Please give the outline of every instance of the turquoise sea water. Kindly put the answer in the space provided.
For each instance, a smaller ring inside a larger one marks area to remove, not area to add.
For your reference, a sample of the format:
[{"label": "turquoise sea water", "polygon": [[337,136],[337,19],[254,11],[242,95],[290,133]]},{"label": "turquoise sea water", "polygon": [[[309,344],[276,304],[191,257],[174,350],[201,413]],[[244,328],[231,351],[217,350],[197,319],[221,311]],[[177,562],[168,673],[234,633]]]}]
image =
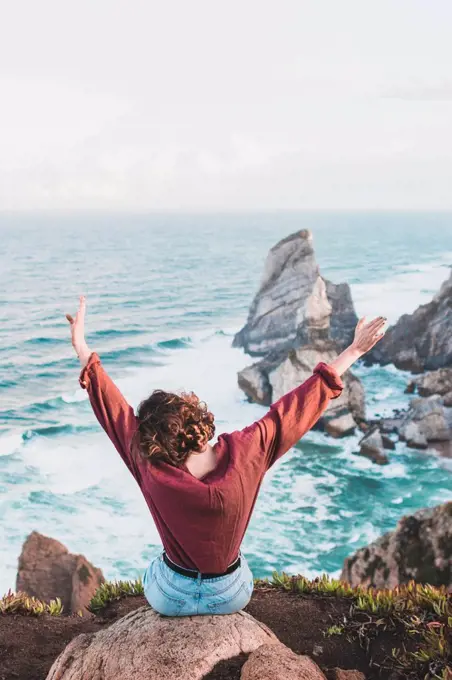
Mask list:
[{"label": "turquoise sea water", "polygon": [[[385,314],[391,323],[429,300],[448,276],[452,258],[452,214],[358,213],[297,213],[208,215],[79,215],[0,215],[0,594],[15,586],[18,557],[25,537],[34,529],[62,541],[72,552],[83,553],[111,579],[136,578],[160,548],[159,538],[138,487],[93,416],[85,392],[78,387],[79,364],[72,349],[65,312],[75,313],[80,292],[87,295],[87,339],[134,407],[154,389],[192,389],[207,401],[216,416],[218,433],[246,426],[266,410],[246,402],[237,385],[236,372],[253,360],[231,346],[233,335],[245,323],[249,306],[259,284],[267,251],[280,239],[301,228],[311,228],[321,274],[335,282],[349,282],[358,316]],[[402,515],[452,498],[452,463],[431,451],[417,453],[399,442],[388,466],[379,467],[353,454],[360,436],[337,440],[312,431],[267,474],[243,546],[256,576],[269,576],[274,568],[312,576],[323,571],[337,575],[346,556],[393,527]],[[390,413],[392,408],[406,405],[409,398],[403,391],[411,375],[391,368],[357,366],[353,368],[365,384],[368,415]]]}]

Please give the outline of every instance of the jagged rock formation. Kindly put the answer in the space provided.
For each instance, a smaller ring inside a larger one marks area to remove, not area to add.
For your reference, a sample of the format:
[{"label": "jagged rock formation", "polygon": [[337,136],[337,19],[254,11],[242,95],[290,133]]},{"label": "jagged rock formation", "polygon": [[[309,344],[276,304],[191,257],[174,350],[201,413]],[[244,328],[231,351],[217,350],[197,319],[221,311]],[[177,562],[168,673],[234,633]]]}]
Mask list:
[{"label": "jagged rock formation", "polygon": [[326,680],[325,676],[315,662],[307,656],[303,655],[299,655],[295,653],[283,644],[266,644],[259,647],[256,651],[252,652],[242,668],[241,676],[241,680]]},{"label": "jagged rock formation", "polygon": [[84,612],[99,585],[105,581],[101,570],[95,567],[82,555],[71,554],[63,544],[56,540],[33,531],[24,542],[18,565],[18,572],[16,582],[16,591],[24,592],[41,600],[47,602],[56,598],[60,598],[66,613]]},{"label": "jagged rock formation", "polygon": [[448,441],[452,438],[452,409],[444,406],[442,397],[433,394],[432,396],[423,398],[415,398],[411,400],[409,408],[401,422],[398,428],[399,436],[402,441],[406,441],[408,445],[414,448],[428,448],[429,442]]},{"label": "jagged rock formation", "polygon": [[[263,356],[261,360],[241,371],[238,376],[238,384],[250,400],[268,406],[309,377],[316,364],[321,361],[330,362],[347,346],[352,342],[357,321],[348,284],[336,285],[322,278],[315,260],[311,231],[303,230],[282,240],[270,250],[259,290],[253,301],[246,326],[236,336],[233,344],[254,356]],[[326,431],[335,437],[351,434],[365,418],[365,405],[364,392],[360,381],[348,370],[343,377],[344,391],[340,397],[331,401],[327,409],[315,427]]]},{"label": "jagged rock formation", "polygon": [[84,680],[101,677],[105,680],[162,680],[201,680],[221,661],[252,652],[263,645],[281,645],[274,633],[266,626],[243,611],[227,616],[165,617],[158,614],[152,608],[145,606],[134,610],[106,629],[93,634],[83,634],[73,639],[54,663],[46,680]]},{"label": "jagged rock formation", "polygon": [[354,586],[361,585],[371,585],[378,588],[391,587],[414,580],[420,583],[428,583],[435,586],[445,585],[452,588],[452,501],[434,508],[423,509],[413,515],[402,518],[399,522],[395,531],[387,533],[368,546],[359,550],[352,556],[345,560],[341,578],[349,582]]},{"label": "jagged rock formation", "polygon": [[367,430],[366,435],[359,441],[360,450],[357,455],[360,455],[368,458],[377,464],[382,465],[389,463],[389,459],[384,450],[385,446],[383,438],[377,425],[375,425]]},{"label": "jagged rock formation", "polygon": [[434,395],[439,395],[443,396],[443,404],[448,407],[452,407],[452,368],[442,368],[437,370],[426,373],[410,381],[405,391],[408,393],[412,393],[416,392],[423,397]]},{"label": "jagged rock formation", "polygon": [[285,351],[321,340],[331,339],[335,341],[340,351],[351,343],[358,319],[354,310],[349,286],[345,283],[337,285],[321,277],[314,253],[312,234],[309,230],[302,230],[280,241],[270,251],[265,264],[264,272],[259,289],[252,303],[245,327],[235,336],[233,346],[244,348],[245,352],[252,356],[264,356],[273,351]]},{"label": "jagged rock formation", "polygon": [[[337,355],[334,342],[328,340],[324,341],[318,340],[315,346],[309,345],[295,350],[291,350],[286,354],[282,353],[270,355],[263,360],[239,372],[238,377],[239,385],[251,401],[265,405],[269,405],[311,376],[313,370],[318,362],[323,361],[327,363],[332,362]],[[331,400],[326,410],[315,426],[316,429],[324,429],[333,436],[341,436],[352,433],[359,422],[363,421],[365,417],[365,396],[361,382],[348,370],[342,377],[344,385],[344,390],[338,398]]]},{"label": "jagged rock formation", "polygon": [[442,285],[439,292],[435,295],[432,301],[419,307],[413,314],[405,314],[400,317],[396,324],[388,329],[383,337],[374,348],[363,357],[365,365],[377,363],[384,365],[392,363],[398,368],[416,373],[452,366],[452,334],[450,330],[452,326],[452,271],[450,276]]}]

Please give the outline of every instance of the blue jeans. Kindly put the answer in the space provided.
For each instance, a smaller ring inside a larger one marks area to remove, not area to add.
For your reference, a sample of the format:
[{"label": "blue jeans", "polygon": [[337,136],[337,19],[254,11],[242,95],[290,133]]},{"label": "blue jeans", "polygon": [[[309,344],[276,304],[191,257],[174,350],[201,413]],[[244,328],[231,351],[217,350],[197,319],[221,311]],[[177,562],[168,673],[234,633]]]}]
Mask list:
[{"label": "blue jeans", "polygon": [[241,563],[239,568],[227,575],[210,579],[192,578],[173,571],[163,560],[163,553],[152,560],[143,577],[143,583],[145,596],[149,604],[159,613],[166,616],[184,616],[222,614],[229,614],[234,613],[245,607],[251,599],[254,585],[252,573],[245,557],[240,553]]}]

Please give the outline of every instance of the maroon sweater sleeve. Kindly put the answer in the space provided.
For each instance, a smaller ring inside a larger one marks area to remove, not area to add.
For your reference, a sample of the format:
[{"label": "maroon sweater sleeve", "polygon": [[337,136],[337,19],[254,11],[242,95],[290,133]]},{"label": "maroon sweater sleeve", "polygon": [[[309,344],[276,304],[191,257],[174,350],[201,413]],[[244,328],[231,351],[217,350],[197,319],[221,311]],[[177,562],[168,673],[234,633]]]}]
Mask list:
[{"label": "maroon sweater sleeve", "polygon": [[100,424],[107,434],[135,479],[139,481],[141,477],[139,468],[131,450],[131,441],[138,425],[134,410],[127,402],[118,388],[110,378],[104,369],[97,353],[93,352],[90,356],[87,365],[82,369],[79,379],[80,386],[87,390],[94,413]]},{"label": "maroon sweater sleeve", "polygon": [[326,409],[330,400],[340,396],[344,387],[342,379],[334,368],[328,364],[321,362],[314,368],[313,375],[300,385],[286,394],[273,404],[265,415],[246,430],[250,444],[249,434],[255,446],[259,448],[258,455],[262,455],[264,466],[266,470],[300,440],[305,433],[310,430]]}]

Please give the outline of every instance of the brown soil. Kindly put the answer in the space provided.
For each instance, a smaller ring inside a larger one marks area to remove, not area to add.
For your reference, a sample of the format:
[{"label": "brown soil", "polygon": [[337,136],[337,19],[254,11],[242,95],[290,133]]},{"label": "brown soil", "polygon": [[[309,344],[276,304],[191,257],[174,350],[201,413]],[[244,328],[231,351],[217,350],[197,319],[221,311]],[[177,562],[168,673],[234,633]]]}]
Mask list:
[{"label": "brown soil", "polygon": [[[282,642],[298,653],[311,655],[329,677],[332,668],[357,669],[365,673],[367,680],[389,678],[389,671],[381,671],[378,667],[391,652],[392,647],[401,646],[401,636],[387,633],[380,635],[366,651],[357,639],[350,643],[344,635],[325,636],[324,632],[332,625],[340,625],[350,609],[350,601],[344,598],[299,595],[272,588],[260,587],[255,589],[252,600],[245,610],[257,619],[268,625]],[[143,596],[126,597],[108,605],[100,617],[88,614],[84,617],[72,616],[32,616],[12,614],[0,614],[0,680],[45,680],[52,664],[72,638],[80,634],[101,630],[129,612],[146,604]],[[226,662],[222,662],[206,676],[204,680],[238,680],[247,655],[242,655]],[[374,665],[370,668],[369,660],[372,656]]]}]

